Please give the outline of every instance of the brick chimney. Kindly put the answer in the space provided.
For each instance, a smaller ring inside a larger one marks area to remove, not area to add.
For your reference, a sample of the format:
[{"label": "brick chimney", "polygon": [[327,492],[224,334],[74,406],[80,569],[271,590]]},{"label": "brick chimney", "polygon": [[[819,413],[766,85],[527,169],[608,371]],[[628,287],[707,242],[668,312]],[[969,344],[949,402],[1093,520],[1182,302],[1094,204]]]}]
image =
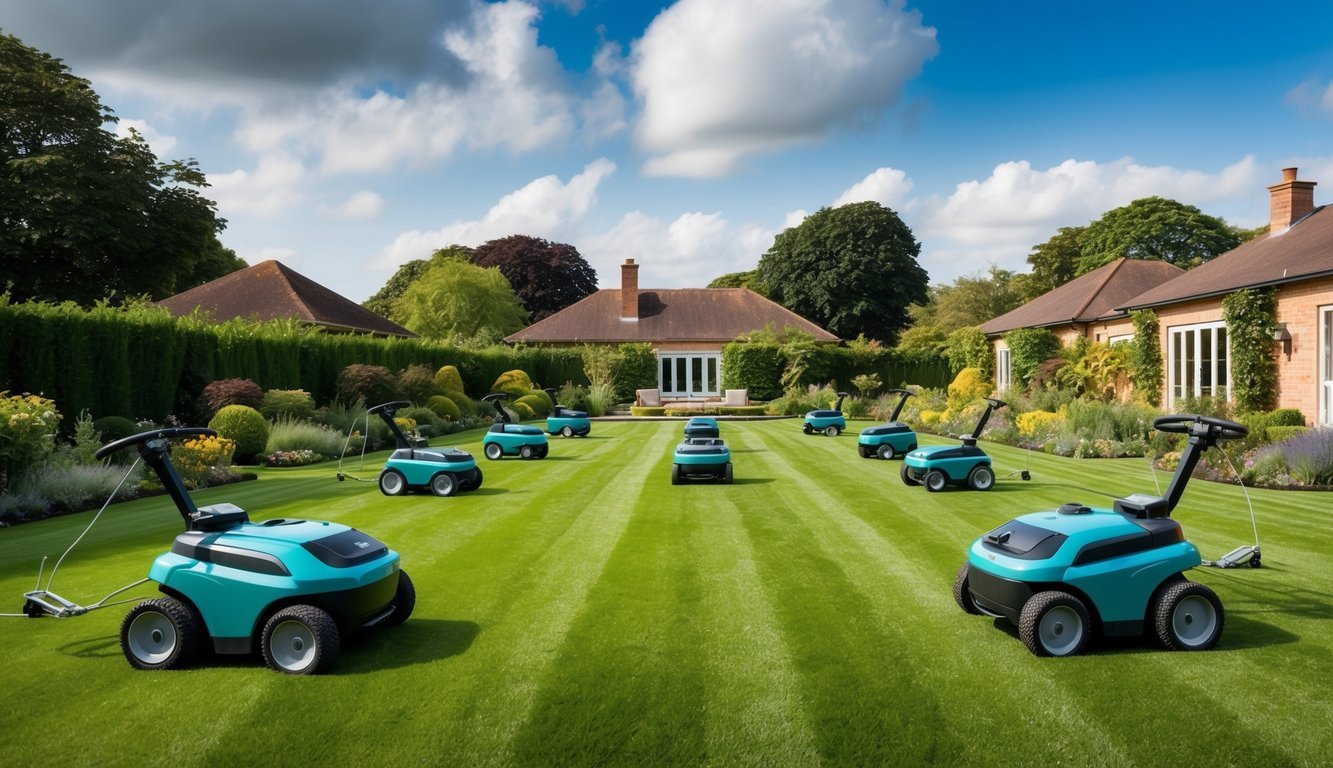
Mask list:
[{"label": "brick chimney", "polygon": [[1281,183],[1268,187],[1270,194],[1270,235],[1276,235],[1286,231],[1293,223],[1314,209],[1313,189],[1317,183],[1310,181],[1297,181],[1297,167],[1283,168],[1283,179]]},{"label": "brick chimney", "polygon": [[627,258],[621,267],[621,319],[635,321],[639,320],[639,297],[638,274],[639,265],[631,258]]}]

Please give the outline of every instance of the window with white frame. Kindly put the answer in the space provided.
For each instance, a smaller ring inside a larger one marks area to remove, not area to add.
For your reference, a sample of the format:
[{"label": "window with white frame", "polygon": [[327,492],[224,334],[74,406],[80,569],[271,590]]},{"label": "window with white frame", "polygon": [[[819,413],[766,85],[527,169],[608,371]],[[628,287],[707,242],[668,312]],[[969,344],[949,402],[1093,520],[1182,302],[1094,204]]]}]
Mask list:
[{"label": "window with white frame", "polygon": [[1122,343],[1132,342],[1136,336],[1132,333],[1128,334],[1113,335],[1109,336],[1108,341],[1109,345],[1114,345]]},{"label": "window with white frame", "polygon": [[1010,388],[1011,382],[1010,349],[1006,347],[1002,347],[996,349],[996,379],[997,389],[1002,392],[1006,391]]},{"label": "window with white frame", "polygon": [[1170,328],[1168,334],[1169,407],[1173,409],[1186,398],[1208,397],[1230,399],[1229,344],[1227,330],[1223,322],[1211,322]]},{"label": "window with white frame", "polygon": [[674,397],[711,397],[720,395],[720,353],[659,353],[659,387],[663,396]]}]

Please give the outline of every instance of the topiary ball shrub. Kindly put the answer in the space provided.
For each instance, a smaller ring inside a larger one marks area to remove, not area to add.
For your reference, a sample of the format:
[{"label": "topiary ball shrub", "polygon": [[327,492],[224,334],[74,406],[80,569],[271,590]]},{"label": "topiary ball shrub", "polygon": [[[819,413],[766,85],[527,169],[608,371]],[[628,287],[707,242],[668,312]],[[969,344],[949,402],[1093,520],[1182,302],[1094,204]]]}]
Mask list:
[{"label": "topiary ball shrub", "polygon": [[447,394],[456,392],[461,393],[465,392],[464,385],[460,374],[457,368],[452,365],[444,365],[435,374],[434,381],[437,391]]},{"label": "topiary ball shrub", "polygon": [[505,372],[498,377],[491,388],[491,392],[505,392],[516,398],[520,398],[530,393],[534,387],[530,378],[526,372],[517,369]]},{"label": "topiary ball shrub", "polygon": [[550,409],[547,405],[548,399],[529,394],[519,398],[512,402],[515,406],[520,403],[524,404],[535,417],[544,417],[549,414]]},{"label": "topiary ball shrub", "polygon": [[228,405],[243,405],[258,410],[262,405],[264,393],[257,383],[247,379],[232,378],[213,381],[204,387],[201,393],[201,397],[206,407],[208,414],[213,415]]},{"label": "topiary ball shrub", "polygon": [[450,422],[457,422],[461,417],[461,412],[458,405],[450,398],[446,396],[439,395],[429,398],[426,407],[440,419]]},{"label": "topiary ball shrub", "polygon": [[269,425],[260,412],[253,408],[241,405],[231,405],[221,408],[209,423],[209,428],[215,430],[219,436],[232,440],[235,444],[235,460],[239,463],[254,464],[256,457],[265,450],[269,435]]},{"label": "topiary ball shrub", "polygon": [[346,403],[354,403],[359,399],[364,401],[366,405],[374,406],[398,399],[396,379],[387,367],[361,364],[352,364],[343,369],[338,375],[335,385],[335,391],[338,398]]},{"label": "topiary ball shrub", "polygon": [[434,372],[426,365],[410,365],[398,372],[397,379],[397,389],[400,396],[418,406],[424,406],[431,396],[438,394],[442,391],[436,385]]},{"label": "topiary ball shrub", "polygon": [[1293,408],[1280,408],[1273,411],[1269,414],[1268,421],[1269,426],[1288,427],[1302,427],[1306,426],[1306,420],[1304,415],[1299,409]]},{"label": "topiary ball shrub", "polygon": [[466,395],[460,391],[447,391],[443,395],[450,399],[457,407],[463,417],[477,416],[482,413],[481,406]]},{"label": "topiary ball shrub", "polygon": [[297,420],[312,420],[315,413],[315,402],[310,393],[304,390],[289,390],[269,389],[264,395],[259,409],[262,415],[270,421],[285,418]]},{"label": "topiary ball shrub", "polygon": [[518,420],[523,421],[530,420],[535,418],[535,414],[529,403],[520,398],[509,405],[509,408],[518,415]]},{"label": "topiary ball shrub", "polygon": [[543,404],[543,408],[538,415],[543,416],[547,415],[554,410],[555,403],[551,396],[542,389],[535,388],[528,393],[528,396],[539,398]]},{"label": "topiary ball shrub", "polygon": [[139,430],[135,422],[127,418],[119,416],[106,416],[93,421],[93,427],[101,436],[101,442],[105,444],[136,434]]}]

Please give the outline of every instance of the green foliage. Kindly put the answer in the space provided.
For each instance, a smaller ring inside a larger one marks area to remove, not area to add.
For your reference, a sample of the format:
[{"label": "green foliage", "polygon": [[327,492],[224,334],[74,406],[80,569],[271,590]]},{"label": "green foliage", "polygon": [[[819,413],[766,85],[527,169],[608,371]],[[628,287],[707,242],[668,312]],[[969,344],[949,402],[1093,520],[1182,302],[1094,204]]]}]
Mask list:
[{"label": "green foliage", "polygon": [[422,405],[432,396],[439,392],[435,380],[435,374],[428,365],[413,364],[399,371],[396,380],[396,384],[398,395],[418,406]]},{"label": "green foliage", "polygon": [[952,284],[931,286],[929,290],[929,302],[924,306],[913,307],[911,311],[914,326],[919,325],[936,327],[947,333],[969,326],[978,326],[1025,303],[1016,286],[1014,272],[992,265],[986,274],[967,275],[957,278]]},{"label": "green foliage", "polygon": [[262,415],[269,420],[286,419],[310,421],[314,416],[315,410],[315,403],[313,397],[307,391],[298,389],[294,390],[270,389],[264,393],[259,409]]},{"label": "green foliage", "polygon": [[994,352],[990,342],[978,326],[965,326],[954,331],[947,337],[945,356],[948,360],[951,369],[958,372],[965,368],[978,368],[988,377],[994,377]]},{"label": "green foliage", "polygon": [[439,368],[435,375],[434,381],[436,390],[439,392],[449,393],[456,392],[461,393],[466,391],[460,374],[457,367],[453,365],[446,365]]},{"label": "green foliage", "polygon": [[776,344],[754,343],[736,341],[727,344],[723,347],[721,360],[722,372],[722,385],[724,389],[748,389],[751,399],[769,400],[782,395],[780,381],[785,364],[780,347]]},{"label": "green foliage", "polygon": [[1225,297],[1222,302],[1223,316],[1228,332],[1230,355],[1232,399],[1237,409],[1244,411],[1261,411],[1271,409],[1275,404],[1278,374],[1272,339],[1276,330],[1277,297],[1275,287],[1239,290]]},{"label": "green foliage", "polygon": [[1010,350],[1010,361],[1012,380],[1026,386],[1036,369],[1043,361],[1055,357],[1060,351],[1059,339],[1049,330],[1042,328],[1020,328],[1009,332],[1004,338]]},{"label": "green foliage", "polygon": [[103,298],[147,295],[158,300],[245,266],[216,240],[226,223],[215,215],[215,204],[199,193],[208,183],[194,160],[159,162],[139,133],[132,129],[120,138],[105,127],[116,119],[85,79],[74,76],[61,60],[25,45],[16,37],[0,33],[0,202],[0,247],[10,292],[18,299],[71,300],[88,307]]},{"label": "green foliage", "polygon": [[623,353],[616,348],[608,345],[594,344],[580,346],[579,350],[583,363],[585,376],[591,384],[602,384],[614,386],[619,370],[624,358]]},{"label": "green foliage", "polygon": [[963,368],[948,386],[948,411],[958,412],[979,400],[990,395],[994,387],[993,381],[978,368]]},{"label": "green foliage", "polygon": [[0,391],[0,488],[4,488],[32,468],[42,463],[52,453],[55,433],[61,418],[54,401],[40,396],[27,394],[10,396],[7,392]]},{"label": "green foliage", "polygon": [[526,421],[534,419],[536,415],[528,401],[524,401],[523,397],[508,404],[508,406],[518,417],[519,421]]},{"label": "green foliage", "polygon": [[103,445],[135,434],[139,431],[137,424],[130,419],[122,416],[106,416],[93,421],[94,429],[100,434]]},{"label": "green foliage", "polygon": [[528,315],[517,299],[511,286],[499,269],[478,267],[460,258],[447,258],[432,262],[428,269],[409,286],[393,306],[392,319],[425,338],[467,345],[494,343],[524,327]]},{"label": "green foliage", "polygon": [[267,455],[282,452],[306,450],[316,453],[323,457],[332,458],[341,455],[345,440],[345,435],[331,427],[309,421],[288,416],[279,416],[272,425],[262,452]]},{"label": "green foliage", "polygon": [[758,279],[758,269],[724,274],[713,280],[705,287],[710,288],[746,288],[764,296],[768,296],[767,289]]},{"label": "green foliage", "polygon": [[529,395],[539,398],[543,404],[543,409],[540,415],[548,415],[554,408],[555,402],[549,394],[540,388],[535,388],[530,391]]},{"label": "green foliage", "polygon": [[1086,228],[1082,242],[1082,254],[1078,263],[1078,275],[1090,272],[1119,258],[1161,260],[1186,269],[1199,265],[1239,245],[1241,240],[1223,220],[1202,213],[1198,208],[1160,197],[1149,197],[1136,200],[1125,206],[1108,211]]},{"label": "green foliage", "polygon": [[1067,227],[1059,229],[1047,242],[1034,246],[1026,261],[1032,268],[1031,273],[1016,278],[1015,287],[1024,302],[1030,301],[1070,281],[1078,274],[1077,267],[1082,254],[1085,227]]},{"label": "green foliage", "polygon": [[872,373],[859,375],[852,378],[852,386],[865,397],[869,397],[881,388],[882,382],[877,374]]},{"label": "green foliage", "polygon": [[228,405],[219,410],[207,426],[216,431],[219,436],[234,441],[236,458],[242,463],[246,463],[265,451],[269,436],[269,424],[256,409],[242,405]]},{"label": "green foliage", "polygon": [[633,402],[636,389],[653,388],[657,386],[657,360],[651,344],[643,343],[624,343],[619,346],[621,361],[612,397],[612,402]]},{"label": "green foliage", "polygon": [[[394,304],[406,291],[409,286],[424,274],[431,264],[431,260],[418,259],[407,262],[400,266],[381,289],[364,302],[362,306],[383,317],[390,317],[394,309]],[[461,246],[452,246],[464,250],[463,256],[465,259],[471,250]]]},{"label": "green foliage", "polygon": [[1134,385],[1136,399],[1157,408],[1161,401],[1161,390],[1163,378],[1163,363],[1159,330],[1159,323],[1156,313],[1149,309],[1131,311],[1130,315],[1135,326],[1135,336],[1131,344],[1130,375]]},{"label": "green foliage", "polygon": [[1285,425],[1270,425],[1267,429],[1267,436],[1273,442],[1281,442],[1309,431],[1310,427],[1303,425],[1293,425],[1289,426]]},{"label": "green foliage", "polygon": [[531,322],[536,322],[562,310],[597,291],[597,273],[573,246],[524,235],[512,235],[484,243],[473,251],[471,261],[478,266],[498,269],[512,287],[515,297],[529,314]]},{"label": "green foliage", "polygon": [[427,407],[439,418],[445,421],[454,422],[458,421],[462,415],[458,405],[452,399],[447,396],[441,395],[437,395],[430,398],[427,402]]},{"label": "green foliage", "polygon": [[1293,408],[1280,408],[1272,411],[1269,415],[1268,423],[1270,427],[1278,426],[1283,427],[1289,426],[1296,427],[1302,427],[1306,426],[1306,419],[1303,413],[1299,409]]},{"label": "green foliage", "polygon": [[243,405],[257,409],[261,407],[264,396],[262,388],[254,382],[247,379],[231,378],[212,382],[204,387],[201,397],[210,414],[214,414],[228,405]]},{"label": "green foliage", "polygon": [[360,400],[371,406],[397,400],[398,396],[396,379],[387,367],[374,365],[354,364],[346,367],[338,375],[335,386],[337,399],[349,403]]},{"label": "green foliage", "polygon": [[511,402],[517,411],[518,404],[526,406],[527,410],[531,415],[524,418],[531,418],[535,417],[544,418],[549,414],[550,409],[547,404],[550,399],[545,397],[545,393],[537,394],[539,390],[533,390],[527,395],[521,397]]},{"label": "green foliage", "polygon": [[1061,385],[1074,391],[1078,396],[1107,401],[1115,399],[1122,383],[1128,379],[1131,363],[1131,350],[1125,344],[1111,345],[1104,343],[1096,343],[1086,347],[1083,352],[1056,373],[1056,377]]},{"label": "green foliage", "polygon": [[515,369],[504,372],[492,384],[487,392],[504,392],[510,394],[513,399],[520,398],[530,393],[534,388],[532,380],[526,372],[522,370]]},{"label": "green foliage", "polygon": [[917,260],[921,248],[910,230],[894,212],[874,202],[862,202],[818,210],[800,224],[777,235],[771,248],[760,259],[756,276],[768,288],[772,299],[845,339],[861,334],[892,344],[910,323],[907,307],[927,300],[928,276]]}]

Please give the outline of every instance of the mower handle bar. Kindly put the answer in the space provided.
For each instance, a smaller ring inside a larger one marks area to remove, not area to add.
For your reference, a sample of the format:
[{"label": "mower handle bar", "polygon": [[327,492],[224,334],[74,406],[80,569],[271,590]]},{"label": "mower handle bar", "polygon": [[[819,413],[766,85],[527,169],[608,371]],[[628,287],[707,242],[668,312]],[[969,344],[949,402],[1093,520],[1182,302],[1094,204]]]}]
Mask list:
[{"label": "mower handle bar", "polygon": [[127,447],[139,445],[155,439],[169,439],[198,436],[216,436],[217,432],[212,429],[200,427],[176,427],[174,428],[162,428],[144,432],[116,440],[101,447],[94,454],[95,458],[101,459]]},{"label": "mower handle bar", "polygon": [[893,394],[913,396],[915,394],[909,390],[898,388],[891,388],[883,391],[887,394]]},{"label": "mower handle bar", "polygon": [[511,398],[508,392],[497,392],[495,393],[491,393],[486,395],[481,398],[483,402],[493,402],[499,400],[505,400]]},{"label": "mower handle bar", "polygon": [[1224,419],[1204,415],[1190,414],[1177,414],[1159,417],[1153,421],[1154,428],[1162,432],[1184,434],[1194,434],[1197,425],[1204,425],[1208,427],[1208,432],[1216,439],[1238,439],[1246,437],[1249,433],[1248,428],[1241,424]]},{"label": "mower handle bar", "polygon": [[1001,400],[994,398],[986,397],[985,400],[992,408],[997,409],[1006,407],[1007,403]]},{"label": "mower handle bar", "polygon": [[368,413],[377,414],[377,415],[390,409],[395,410],[411,406],[411,402],[402,400],[383,403],[379,405],[373,406],[367,409]]}]

